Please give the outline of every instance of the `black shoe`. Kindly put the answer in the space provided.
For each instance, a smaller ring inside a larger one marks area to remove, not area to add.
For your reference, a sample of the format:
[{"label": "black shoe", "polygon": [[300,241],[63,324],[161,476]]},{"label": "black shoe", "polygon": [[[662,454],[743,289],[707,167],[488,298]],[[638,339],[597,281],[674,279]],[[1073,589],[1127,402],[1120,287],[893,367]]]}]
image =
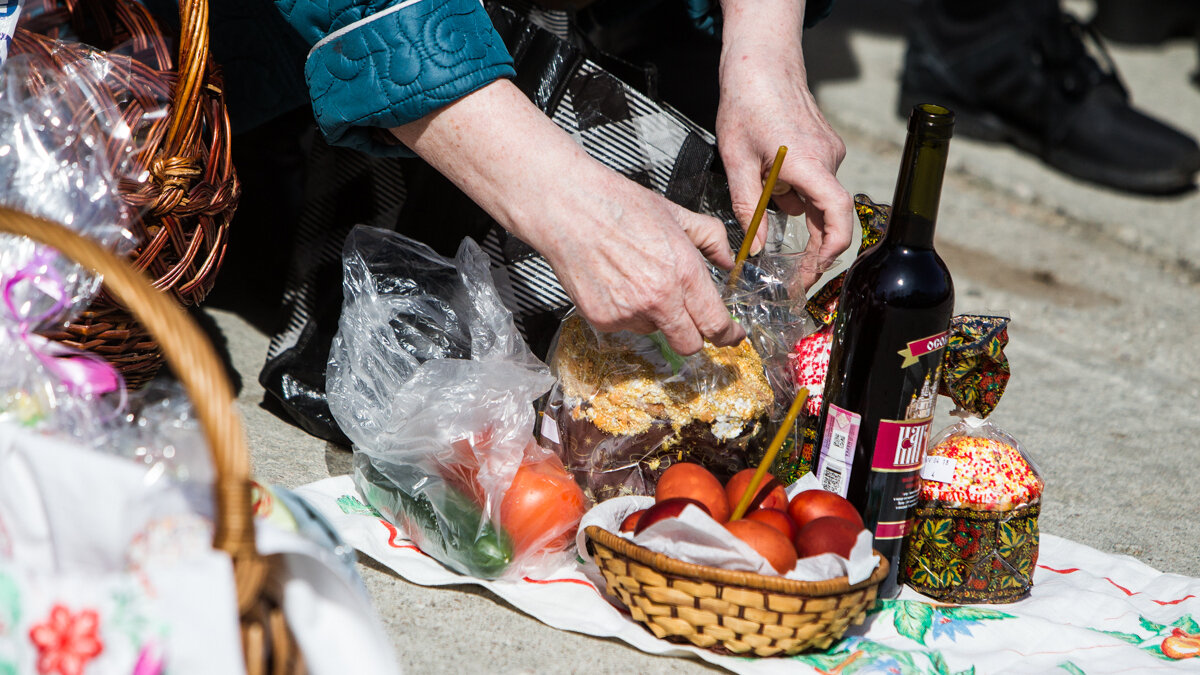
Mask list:
[{"label": "black shoe", "polygon": [[1200,4],[1194,0],[1157,0],[1149,8],[1144,0],[1096,0],[1096,12],[1091,23],[1102,36],[1112,41],[1131,44],[1158,44],[1168,39],[1200,35]]},{"label": "black shoe", "polygon": [[[912,17],[897,112],[904,118],[917,103],[939,103],[956,111],[956,130],[963,135],[1010,143],[1066,173],[1088,181],[1138,193],[1165,194],[1193,188],[1196,173],[1200,170],[1200,146],[1190,137],[1132,107],[1110,59],[1096,35],[1058,7],[1056,0],[1027,0],[1003,4],[1011,8],[972,23],[954,21],[936,11],[937,3],[926,0]],[[1084,39],[1091,39],[1106,66],[1102,67],[1088,50]]]}]

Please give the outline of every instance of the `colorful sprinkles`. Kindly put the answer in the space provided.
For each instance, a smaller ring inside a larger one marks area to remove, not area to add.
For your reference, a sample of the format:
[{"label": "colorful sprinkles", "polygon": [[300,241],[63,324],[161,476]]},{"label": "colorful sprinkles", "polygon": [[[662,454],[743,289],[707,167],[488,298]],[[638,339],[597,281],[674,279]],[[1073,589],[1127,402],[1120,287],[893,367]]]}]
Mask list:
[{"label": "colorful sprinkles", "polygon": [[936,501],[951,506],[987,510],[1009,510],[1040,501],[1044,484],[1016,447],[991,439],[956,435],[943,441],[929,451],[927,455],[944,457],[953,460],[953,477],[948,483],[925,479],[922,483],[921,500]]},{"label": "colorful sprinkles", "polygon": [[794,347],[794,364],[798,386],[808,388],[809,397],[805,405],[805,413],[814,416],[819,414],[821,405],[824,385],[829,365],[832,341],[832,325],[829,325],[799,340]]}]

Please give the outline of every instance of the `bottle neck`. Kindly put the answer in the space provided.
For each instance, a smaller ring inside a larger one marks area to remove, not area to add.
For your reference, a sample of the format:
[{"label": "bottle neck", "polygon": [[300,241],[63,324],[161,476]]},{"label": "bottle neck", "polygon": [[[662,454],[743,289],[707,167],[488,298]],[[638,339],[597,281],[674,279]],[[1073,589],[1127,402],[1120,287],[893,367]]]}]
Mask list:
[{"label": "bottle neck", "polygon": [[934,232],[948,152],[949,138],[932,136],[919,129],[908,134],[892,205],[892,211],[884,240],[892,245],[929,249],[933,248]]}]

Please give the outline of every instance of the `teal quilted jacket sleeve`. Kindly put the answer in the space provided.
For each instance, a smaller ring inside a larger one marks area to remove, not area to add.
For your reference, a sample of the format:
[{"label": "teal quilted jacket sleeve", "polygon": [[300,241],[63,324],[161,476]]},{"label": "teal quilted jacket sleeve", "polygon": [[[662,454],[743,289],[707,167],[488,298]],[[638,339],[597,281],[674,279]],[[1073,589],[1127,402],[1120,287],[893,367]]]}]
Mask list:
[{"label": "teal quilted jacket sleeve", "polygon": [[409,156],[413,154],[384,130],[413,121],[495,80],[513,76],[512,60],[479,0],[274,0],[283,17],[312,45],[304,69],[316,121],[329,142],[383,155]]}]

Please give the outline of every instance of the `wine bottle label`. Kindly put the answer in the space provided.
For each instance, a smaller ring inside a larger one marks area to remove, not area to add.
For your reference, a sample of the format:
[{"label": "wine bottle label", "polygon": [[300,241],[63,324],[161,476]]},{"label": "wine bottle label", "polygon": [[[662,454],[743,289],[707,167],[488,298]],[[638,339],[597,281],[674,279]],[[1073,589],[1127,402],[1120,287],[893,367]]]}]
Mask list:
[{"label": "wine bottle label", "polygon": [[932,417],[916,420],[880,420],[874,453],[872,459],[872,468],[877,471],[896,472],[919,470],[923,461],[932,420]]},{"label": "wine bottle label", "polygon": [[829,406],[819,459],[817,475],[823,489],[836,493],[843,497],[847,496],[853,455],[861,422],[860,415],[831,404]]},{"label": "wine bottle label", "polygon": [[904,358],[900,368],[907,368],[919,362],[921,356],[940,351],[947,345],[949,334],[948,330],[931,336],[908,342],[905,348],[896,352]]},{"label": "wine bottle label", "polygon": [[874,533],[876,539],[901,539],[906,532],[908,511],[916,504],[920,491],[920,475],[933,417],[914,420],[880,420],[872,462],[872,471],[892,474],[894,488],[890,490],[881,505]]}]

